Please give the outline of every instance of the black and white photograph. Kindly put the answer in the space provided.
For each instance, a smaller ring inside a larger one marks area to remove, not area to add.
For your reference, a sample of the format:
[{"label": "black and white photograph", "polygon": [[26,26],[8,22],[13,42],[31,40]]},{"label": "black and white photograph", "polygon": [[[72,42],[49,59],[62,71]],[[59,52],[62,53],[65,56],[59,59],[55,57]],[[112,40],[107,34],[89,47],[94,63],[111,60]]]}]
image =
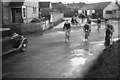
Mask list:
[{"label": "black and white photograph", "polygon": [[120,76],[120,60],[119,56],[120,50],[120,32],[119,34],[120,26],[120,0],[0,0],[0,78],[3,80],[34,80],[38,79],[39,80],[43,79],[54,80],[52,79],[59,80],[63,79],[70,80],[94,80],[98,79],[103,80],[109,80],[113,79],[119,80]]}]

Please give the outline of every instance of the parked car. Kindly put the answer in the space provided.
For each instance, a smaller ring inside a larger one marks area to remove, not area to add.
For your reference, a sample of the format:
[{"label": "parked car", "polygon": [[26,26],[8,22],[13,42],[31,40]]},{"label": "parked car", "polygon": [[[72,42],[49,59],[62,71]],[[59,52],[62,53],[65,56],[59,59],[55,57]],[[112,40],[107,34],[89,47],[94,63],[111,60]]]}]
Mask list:
[{"label": "parked car", "polygon": [[14,32],[9,28],[0,28],[0,33],[2,33],[2,37],[0,38],[1,40],[0,41],[2,41],[2,55],[9,53],[13,51],[18,50],[24,52],[22,51],[26,51],[27,46],[28,42],[27,38],[24,36],[18,34]]}]

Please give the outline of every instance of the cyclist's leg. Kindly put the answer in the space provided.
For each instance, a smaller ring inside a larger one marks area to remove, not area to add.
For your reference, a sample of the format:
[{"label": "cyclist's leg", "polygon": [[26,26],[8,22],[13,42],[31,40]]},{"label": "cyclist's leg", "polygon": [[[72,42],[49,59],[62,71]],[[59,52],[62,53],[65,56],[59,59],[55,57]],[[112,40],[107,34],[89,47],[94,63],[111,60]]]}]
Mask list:
[{"label": "cyclist's leg", "polygon": [[65,41],[67,38],[67,31],[65,29]]},{"label": "cyclist's leg", "polygon": [[90,32],[87,32],[87,35],[86,38],[88,42],[89,33]]},{"label": "cyclist's leg", "polygon": [[113,33],[111,33],[110,43],[111,42],[112,44],[113,40]]},{"label": "cyclist's leg", "polygon": [[98,31],[99,29],[99,23],[98,25]]},{"label": "cyclist's leg", "polygon": [[87,32],[85,32],[85,41],[87,41]]},{"label": "cyclist's leg", "polygon": [[110,41],[111,37],[109,35],[108,40],[108,47],[110,47]]}]

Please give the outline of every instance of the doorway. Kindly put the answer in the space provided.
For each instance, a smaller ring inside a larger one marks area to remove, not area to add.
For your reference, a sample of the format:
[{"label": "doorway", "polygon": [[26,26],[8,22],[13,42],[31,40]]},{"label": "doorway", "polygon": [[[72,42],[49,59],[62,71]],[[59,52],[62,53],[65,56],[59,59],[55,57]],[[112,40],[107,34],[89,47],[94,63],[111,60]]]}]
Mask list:
[{"label": "doorway", "polygon": [[22,21],[22,12],[21,8],[12,8],[12,21],[15,23],[21,23]]}]

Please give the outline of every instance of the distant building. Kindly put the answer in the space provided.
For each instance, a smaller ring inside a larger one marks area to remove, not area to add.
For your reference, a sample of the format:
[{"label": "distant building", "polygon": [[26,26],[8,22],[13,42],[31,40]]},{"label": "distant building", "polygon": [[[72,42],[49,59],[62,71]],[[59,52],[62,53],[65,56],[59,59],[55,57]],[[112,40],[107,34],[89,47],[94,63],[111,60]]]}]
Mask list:
[{"label": "distant building", "polygon": [[64,4],[60,2],[56,3],[52,3],[53,9],[57,11],[63,12],[64,10],[68,10],[67,6]]},{"label": "distant building", "polygon": [[39,17],[38,10],[38,1],[40,0],[33,0],[35,1],[29,0],[23,0],[23,2],[3,2],[3,22],[4,24],[19,23],[29,23],[32,19],[37,18]]},{"label": "distant building", "polygon": [[66,4],[66,6],[70,8],[72,10],[77,11],[84,5],[86,4],[81,2],[79,3],[74,3]]},{"label": "distant building", "polygon": [[117,3],[112,2],[104,9],[103,13],[103,17],[112,18],[120,18],[119,14],[118,16],[119,10],[119,5],[115,4]]},{"label": "distant building", "polygon": [[45,18],[50,19],[49,13],[50,13],[52,9],[52,5],[51,2],[39,2],[39,18],[42,17],[47,17]]},{"label": "distant building", "polygon": [[[39,2],[39,17],[44,17],[50,21],[50,23],[53,23],[58,21],[62,19],[63,19],[64,16],[63,13],[60,12],[60,11],[56,9],[54,5],[50,2]],[[53,8],[53,6],[54,6],[54,7]]]},{"label": "distant building", "polygon": [[85,15],[90,15],[94,14],[99,15],[102,17],[103,17],[103,10],[112,2],[103,2],[99,3],[96,3],[86,4],[79,9],[79,12],[81,12]]},{"label": "distant building", "polygon": [[51,2],[39,2],[39,9],[52,9],[52,5]]},{"label": "distant building", "polygon": [[79,9],[79,12],[84,13],[86,15],[94,15],[92,14],[99,16],[99,17],[103,17],[106,18],[104,17],[111,18],[117,18],[117,12],[116,11],[118,10],[118,6],[113,2],[103,2],[99,3],[93,3],[84,5],[83,7]]}]

